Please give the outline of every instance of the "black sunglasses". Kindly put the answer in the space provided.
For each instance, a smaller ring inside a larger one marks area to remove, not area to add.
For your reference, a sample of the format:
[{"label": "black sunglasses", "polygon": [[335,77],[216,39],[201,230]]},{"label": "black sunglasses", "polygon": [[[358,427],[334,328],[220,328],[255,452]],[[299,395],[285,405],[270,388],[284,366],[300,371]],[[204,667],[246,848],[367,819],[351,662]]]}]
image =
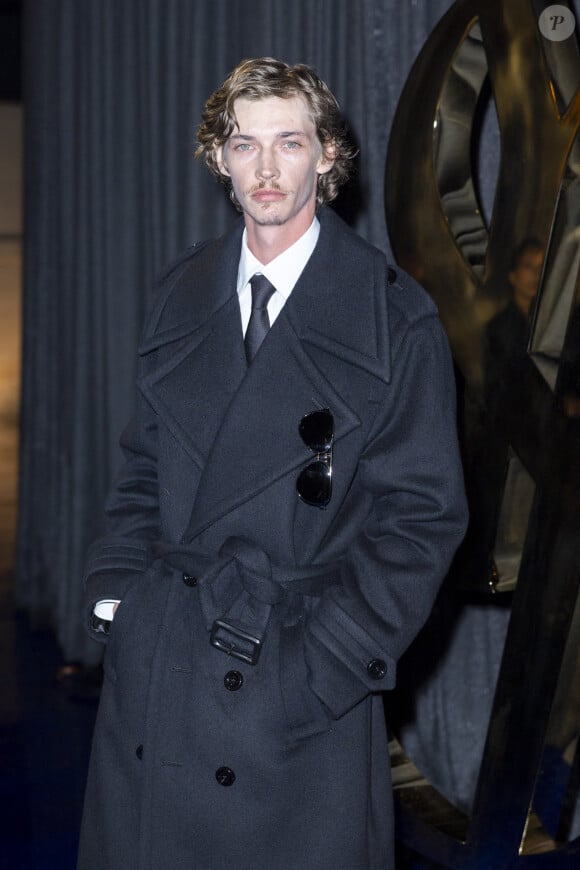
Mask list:
[{"label": "black sunglasses", "polygon": [[304,416],[299,424],[299,433],[306,446],[316,455],[316,460],[308,465],[300,474],[296,482],[296,486],[299,497],[308,504],[323,509],[327,506],[331,498],[332,488],[332,449],[334,434],[334,422],[332,414],[329,409],[322,409],[310,413]]}]

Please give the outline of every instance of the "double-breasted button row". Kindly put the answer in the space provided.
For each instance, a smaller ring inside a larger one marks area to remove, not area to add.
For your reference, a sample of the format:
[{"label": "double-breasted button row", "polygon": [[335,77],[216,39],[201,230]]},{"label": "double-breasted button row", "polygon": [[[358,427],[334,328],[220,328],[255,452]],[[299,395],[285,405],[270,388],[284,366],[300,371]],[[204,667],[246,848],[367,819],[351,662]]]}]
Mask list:
[{"label": "double-breasted button row", "polygon": [[[224,685],[227,690],[231,692],[239,691],[243,683],[243,676],[238,670],[229,670],[224,677]],[[215,774],[217,782],[224,787],[229,787],[234,784],[236,777],[234,771],[226,766],[218,768]]]},{"label": "double-breasted button row", "polygon": [[372,679],[378,680],[382,679],[386,676],[387,672],[387,665],[385,661],[377,658],[370,661],[367,667],[367,671],[369,675]]},{"label": "double-breasted button row", "polygon": [[[243,683],[243,675],[238,671],[232,670],[227,672],[224,678],[224,685],[227,690],[231,692],[239,691]],[[216,770],[215,776],[218,783],[225,787],[229,787],[233,785],[236,779],[234,771],[225,765]],[[182,578],[185,585],[189,587],[195,587],[197,584],[197,578],[191,574],[184,573]]]},{"label": "double-breasted button row", "polygon": [[224,787],[228,787],[233,785],[235,781],[236,777],[234,771],[230,768],[226,766],[218,768],[215,774],[217,782]]}]

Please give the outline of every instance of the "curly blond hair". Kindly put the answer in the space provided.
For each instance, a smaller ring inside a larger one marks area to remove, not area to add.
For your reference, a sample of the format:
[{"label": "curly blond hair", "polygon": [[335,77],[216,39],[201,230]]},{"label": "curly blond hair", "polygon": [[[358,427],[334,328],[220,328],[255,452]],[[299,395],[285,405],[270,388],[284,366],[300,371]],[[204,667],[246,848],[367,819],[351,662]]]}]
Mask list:
[{"label": "curly blond hair", "polygon": [[210,96],[205,105],[197,135],[199,145],[195,153],[196,157],[203,156],[209,169],[229,190],[232,201],[239,207],[232,188],[230,178],[222,174],[218,167],[215,150],[224,144],[237,126],[234,110],[235,101],[240,98],[258,100],[270,97],[288,98],[300,96],[305,99],[315,126],[318,138],[326,155],[335,159],[329,172],[318,175],[317,203],[325,204],[336,198],[339,188],[349,177],[353,159],[357,152],[347,139],[346,128],[337,101],[327,86],[310,67],[302,64],[292,66],[271,57],[243,60],[230,74],[222,85]]}]

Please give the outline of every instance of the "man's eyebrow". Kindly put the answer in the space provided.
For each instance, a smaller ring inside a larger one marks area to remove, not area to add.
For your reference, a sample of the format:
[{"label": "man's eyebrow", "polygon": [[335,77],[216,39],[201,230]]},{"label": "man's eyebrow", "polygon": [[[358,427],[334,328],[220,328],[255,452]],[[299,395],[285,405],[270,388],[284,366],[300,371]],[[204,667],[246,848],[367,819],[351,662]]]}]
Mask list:
[{"label": "man's eyebrow", "polygon": [[[276,134],[276,138],[303,137],[306,135],[304,131],[296,130],[294,131],[282,131]],[[239,133],[232,133],[229,138],[231,140],[253,141],[256,137],[252,135]]]}]

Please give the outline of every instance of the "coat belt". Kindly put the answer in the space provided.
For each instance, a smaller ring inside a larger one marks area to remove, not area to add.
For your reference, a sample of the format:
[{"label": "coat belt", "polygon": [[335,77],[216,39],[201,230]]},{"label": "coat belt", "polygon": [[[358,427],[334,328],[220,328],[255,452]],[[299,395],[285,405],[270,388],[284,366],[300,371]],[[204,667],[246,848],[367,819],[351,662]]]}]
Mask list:
[{"label": "coat belt", "polygon": [[294,565],[282,566],[272,563],[267,553],[255,544],[242,538],[233,537],[226,540],[217,554],[195,544],[175,544],[168,542],[157,542],[153,549],[153,559],[160,559],[183,573],[196,578],[203,618],[210,635],[210,643],[222,652],[252,664],[256,664],[262,647],[273,606],[285,603],[285,619],[291,623],[297,596],[320,596],[324,590],[338,582],[339,563],[299,567]]}]

